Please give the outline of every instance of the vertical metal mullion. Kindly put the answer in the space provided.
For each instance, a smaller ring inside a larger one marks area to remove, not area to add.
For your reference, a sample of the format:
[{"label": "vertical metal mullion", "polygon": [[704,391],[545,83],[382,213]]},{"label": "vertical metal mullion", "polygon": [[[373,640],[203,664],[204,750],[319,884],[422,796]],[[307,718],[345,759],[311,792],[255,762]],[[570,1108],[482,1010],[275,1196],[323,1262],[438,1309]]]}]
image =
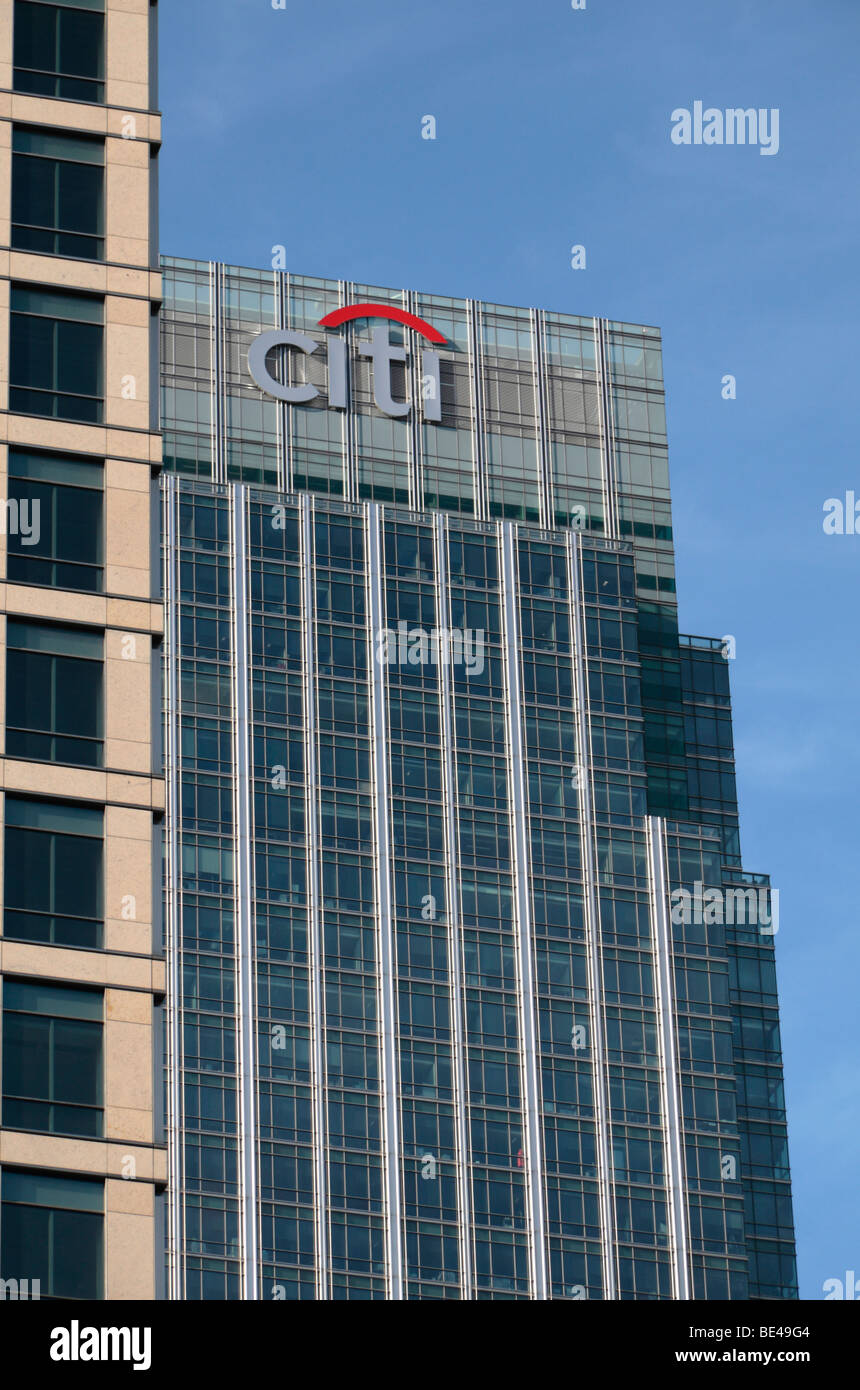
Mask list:
[{"label": "vertical metal mullion", "polygon": [[612,395],[611,366],[607,322],[600,318],[594,318],[594,330],[601,436],[601,449],[605,514],[605,534],[608,539],[619,539],[619,510],[615,440],[615,421]]},{"label": "vertical metal mullion", "polygon": [[[457,870],[459,860],[456,803],[457,788],[454,764],[453,699],[449,643],[445,635],[440,639],[439,678],[446,873],[447,914],[449,937],[449,971],[452,1020],[456,1135],[458,1159],[458,1206],[461,1280],[464,1300],[474,1297],[472,1247],[471,1156],[467,1118],[467,1077],[465,1053],[464,983],[459,884]],[[448,529],[447,516],[438,512],[433,516],[439,628],[442,635],[451,631],[447,551]]]},{"label": "vertical metal mullion", "polygon": [[545,358],[545,316],[543,311],[532,309],[530,313],[537,436],[538,472],[541,526],[552,530],[554,523],[554,497]]},{"label": "vertical metal mullion", "polygon": [[304,705],[305,715],[305,789],[307,841],[308,929],[310,984],[311,1068],[314,1187],[316,1246],[316,1284],[318,1300],[329,1298],[327,1191],[325,1153],[326,1120],[325,1043],[325,1021],[322,979],[323,945],[320,902],[320,846],[319,833],[315,615],[313,569],[313,498],[305,492],[301,499],[301,529]]},{"label": "vertical metal mullion", "polygon": [[[423,510],[423,415],[421,411],[422,393],[422,382],[421,365],[418,350],[415,346],[409,355],[409,397],[411,405],[409,422],[410,456],[409,481],[409,505],[412,510]],[[413,291],[404,291],[406,311],[417,314],[418,297]]]},{"label": "vertical metal mullion", "polygon": [[233,710],[235,913],[234,924],[237,976],[237,1026],[240,1216],[242,1243],[242,1295],[245,1300],[259,1299],[259,1219],[256,1015],[256,966],[252,844],[253,838],[253,770],[251,761],[250,640],[248,566],[248,495],[245,486],[236,483],[230,490],[231,512],[233,661]]},{"label": "vertical metal mullion", "polygon": [[616,1230],[613,1175],[609,1137],[609,1107],[604,1020],[604,994],[602,967],[602,938],[596,868],[590,735],[590,715],[587,685],[587,648],[585,632],[584,605],[580,575],[581,543],[577,532],[567,531],[568,575],[573,652],[574,699],[578,752],[577,782],[580,822],[590,1010],[598,1165],[599,1203],[601,1213],[603,1282],[606,1300],[617,1299],[616,1254]]},{"label": "vertical metal mullion", "polygon": [[533,929],[530,899],[530,863],[528,835],[528,806],[525,784],[525,751],[522,727],[522,691],[520,673],[520,643],[517,601],[516,528],[513,523],[499,523],[497,535],[501,557],[505,655],[507,679],[508,772],[517,928],[518,1003],[523,1084],[524,1151],[526,1170],[527,1207],[529,1212],[532,1297],[537,1300],[547,1299],[547,1254],[540,1104],[541,1096],[538,1074]]},{"label": "vertical metal mullion", "polygon": [[220,377],[218,327],[220,323],[217,263],[210,261],[208,266],[210,319],[209,324],[210,356],[210,431],[211,477],[213,482],[219,482],[220,416],[219,406],[220,400]]},{"label": "vertical metal mullion", "polygon": [[226,483],[226,420],[225,397],[225,336],[224,291],[225,269],[219,262],[209,262],[211,323],[210,330],[212,399],[211,422],[212,478],[215,483]]},{"label": "vertical metal mullion", "polygon": [[662,818],[647,816],[646,830],[651,901],[651,915],[654,953],[661,1066],[661,1083],[665,1120],[665,1141],[667,1160],[667,1194],[672,1236],[674,1297],[679,1300],[691,1300],[691,1285],[684,1154],[678,1053],[676,1037],[674,975],[670,921],[665,823]]},{"label": "vertical metal mullion", "polygon": [[165,1003],[167,1088],[168,1230],[168,1296],[172,1301],[185,1299],[184,1181],[183,1146],[184,1120],[183,1089],[182,917],[182,881],[179,838],[181,810],[181,756],[179,659],[178,524],[179,487],[176,476],[166,475],[162,481],[163,588],[165,615],[164,743],[166,764],[165,813],[165,941],[167,997]]},{"label": "vertical metal mullion", "polygon": [[[346,346],[347,408],[343,415],[342,427],[343,433],[343,477],[344,499],[349,502],[356,501],[358,494],[357,471],[356,404],[353,391],[355,366],[354,357],[354,343],[355,331],[353,323],[346,323],[344,327]],[[339,295],[342,308],[350,303],[353,295],[353,282],[342,280],[339,284]]]},{"label": "vertical metal mullion", "polygon": [[368,611],[372,696],[377,940],[378,948],[377,970],[382,1086],[383,1158],[386,1211],[389,1299],[404,1299],[403,1273],[401,1177],[400,1172],[400,1124],[398,1092],[396,957],[392,910],[388,759],[388,729],[385,670],[379,659],[378,638],[384,626],[383,577],[381,534],[382,510],[378,504],[368,503],[366,512]]},{"label": "vertical metal mullion", "polygon": [[[289,402],[278,400],[276,404],[277,432],[277,489],[282,492],[289,492],[293,490],[292,406]],[[287,329],[289,324],[290,278],[288,272],[274,271],[275,317],[276,328]],[[284,356],[284,371],[289,374],[289,353]]]},{"label": "vertical metal mullion", "polygon": [[486,415],[482,361],[481,306],[478,301],[466,300],[472,405],[474,515],[477,520],[486,520],[488,516],[485,422]]}]

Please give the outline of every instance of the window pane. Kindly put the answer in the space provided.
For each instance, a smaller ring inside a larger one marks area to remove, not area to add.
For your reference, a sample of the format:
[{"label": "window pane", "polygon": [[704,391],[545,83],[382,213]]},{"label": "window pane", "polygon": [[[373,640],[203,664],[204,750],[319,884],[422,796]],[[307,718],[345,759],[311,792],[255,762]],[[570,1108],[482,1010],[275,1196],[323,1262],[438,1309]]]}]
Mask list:
[{"label": "window pane", "polygon": [[103,1183],[39,1173],[7,1171],[2,1174],[2,1213],[0,1217],[0,1264],[4,1277],[40,1281],[41,1298],[98,1299],[103,1298]]},{"label": "window pane", "polygon": [[16,285],[12,289],[11,303],[13,311],[45,317],[101,324],[104,316],[104,305],[102,299],[82,294],[76,294],[58,290],[42,290]]},{"label": "window pane", "polygon": [[[85,141],[73,139],[69,141],[69,159],[50,157],[45,153],[17,152],[13,154],[12,183],[12,245],[20,249],[90,259],[101,259],[103,255],[103,169],[95,162]],[[33,147],[38,138],[36,133],[15,131],[15,143]],[[81,145],[87,154],[88,162],[78,161]],[[62,137],[52,137],[50,144],[61,148]],[[95,141],[94,150],[103,152],[102,147]]]},{"label": "window pane", "polygon": [[9,824],[7,818],[5,845],[5,934],[16,939],[92,948],[100,946],[102,933],[102,840],[21,828]]},{"label": "window pane", "polygon": [[50,1019],[9,1013],[4,1008],[3,1029],[3,1093],[10,1096],[48,1099],[50,1092],[50,1060],[49,1045]]},{"label": "window pane", "polygon": [[53,322],[48,319],[13,313],[10,326],[11,362],[11,380],[13,385],[50,390],[54,384],[54,373],[52,356],[53,344]]},{"label": "window pane", "polygon": [[[103,635],[97,632],[10,620],[7,627],[7,711],[6,752],[12,756],[89,766],[101,766],[103,753],[102,728]],[[80,652],[83,656],[67,656],[65,652]]]},{"label": "window pane", "polygon": [[103,501],[102,494],[103,468],[100,464],[69,457],[10,451],[7,514],[8,547],[7,576],[10,580],[100,593],[103,580]]},{"label": "window pane", "polygon": [[31,225],[35,227],[48,228],[56,225],[55,171],[56,165],[54,161],[15,154],[13,158],[12,201],[12,222]]},{"label": "window pane", "polygon": [[7,795],[5,807],[6,825],[23,826],[62,833],[86,835],[101,839],[103,833],[103,811],[99,808],[67,802],[54,802]]},{"label": "window pane", "polygon": [[3,1005],[5,1009],[58,1017],[76,1018],[102,1021],[104,1009],[104,997],[102,991],[83,987],[57,985],[40,979],[24,981],[6,977],[3,982]]},{"label": "window pane", "polygon": [[98,424],[102,414],[102,384],[103,302],[93,297],[35,290],[17,286],[12,289],[11,346],[9,404],[10,410]]},{"label": "window pane", "polygon": [[16,0],[14,16],[14,85],[16,90],[80,101],[101,102],[104,98],[104,17],[102,13],[86,12],[103,10],[103,5],[94,0],[75,0],[76,7],[71,7],[68,0],[58,0],[58,4],[34,3],[30,0]]},{"label": "window pane", "polygon": [[22,153],[100,165],[104,165],[104,141],[99,138],[76,135],[44,128],[15,125],[13,129],[13,151]]},{"label": "window pane", "polygon": [[102,1180],[96,1179],[70,1177],[52,1172],[14,1169],[4,1169],[2,1175],[2,1201],[101,1213],[103,1209],[104,1185]]},{"label": "window pane", "polygon": [[55,1211],[53,1215],[52,1244],[53,1278],[49,1291],[51,1296],[59,1298],[99,1299],[103,1296],[102,1283],[103,1216],[83,1212]]},{"label": "window pane", "polygon": [[57,338],[58,360],[57,385],[61,392],[97,397],[101,391],[101,352],[102,330],[100,326],[82,323],[73,323],[60,320],[57,324]]},{"label": "window pane", "polygon": [[73,1105],[88,1106],[100,1106],[102,1102],[101,1055],[102,1027],[98,1023],[64,1019],[53,1021],[53,1099]]},{"label": "window pane", "polygon": [[4,1201],[0,1218],[0,1261],[3,1277],[40,1281],[40,1296],[46,1296],[50,1286],[50,1239],[51,1211],[47,1208],[21,1206]]}]

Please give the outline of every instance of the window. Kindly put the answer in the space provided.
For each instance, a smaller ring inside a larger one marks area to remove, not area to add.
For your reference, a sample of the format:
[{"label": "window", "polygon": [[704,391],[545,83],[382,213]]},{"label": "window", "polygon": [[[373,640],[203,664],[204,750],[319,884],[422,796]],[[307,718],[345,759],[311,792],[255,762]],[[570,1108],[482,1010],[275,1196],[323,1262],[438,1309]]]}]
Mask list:
[{"label": "window", "polygon": [[57,290],[45,290],[13,285],[11,297],[9,409],[13,411],[89,423],[101,423],[103,410],[103,301],[99,298]]},{"label": "window", "polygon": [[103,764],[103,633],[87,629],[26,622],[10,618],[7,622],[6,751],[9,756],[95,767]]},{"label": "window", "polygon": [[10,449],[7,495],[7,578],[16,582],[101,593],[103,585],[103,464],[68,456]]},{"label": "window", "polygon": [[12,246],[21,250],[100,261],[104,255],[103,219],[104,143],[101,139],[17,126],[13,128],[12,189]]},{"label": "window", "polygon": [[43,3],[39,0],[16,0],[14,12],[14,90],[86,102],[104,102],[104,0],[59,0],[55,3]]},{"label": "window", "polygon": [[5,801],[4,935],[14,939],[88,948],[101,947],[103,931],[103,809],[70,803],[44,801],[7,795]]},{"label": "window", "polygon": [[104,1181],[52,1173],[4,1168],[0,1182],[0,1277],[39,1280],[41,1299],[103,1299],[103,1237]]},{"label": "window", "polygon": [[103,993],[95,990],[57,985],[40,981],[19,981],[6,978],[3,983],[3,1011],[2,1124],[12,1128],[88,1137],[101,1137],[103,1131],[102,1088]]}]

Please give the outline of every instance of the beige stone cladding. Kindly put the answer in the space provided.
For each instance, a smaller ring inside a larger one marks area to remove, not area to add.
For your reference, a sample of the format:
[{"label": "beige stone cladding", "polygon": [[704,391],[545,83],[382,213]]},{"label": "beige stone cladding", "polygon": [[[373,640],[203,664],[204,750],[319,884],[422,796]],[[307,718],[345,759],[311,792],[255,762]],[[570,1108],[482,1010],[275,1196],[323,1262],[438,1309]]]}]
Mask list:
[{"label": "beige stone cladding", "polygon": [[[0,808],[9,796],[103,808],[103,937],[99,949],[16,939],[0,909],[0,1002],[5,981],[38,981],[95,988],[102,996],[102,1133],[97,1140],[0,1127],[0,1175],[11,1169],[103,1178],[104,1296],[109,1299],[155,1298],[162,1253],[156,1249],[156,1208],[167,1177],[155,1061],[165,978],[158,926],[160,887],[157,862],[164,797],[158,754],[158,665],[162,628],[155,536],[154,483],[160,464],[155,336],[160,283],[152,228],[160,117],[152,107],[153,9],[148,0],[104,0],[104,100],[38,95],[23,90],[14,65],[15,4],[0,4],[0,493],[8,520],[0,539]],[[103,754],[98,767],[16,756],[6,750],[6,629],[11,619],[100,633],[103,640]],[[59,470],[65,462],[96,465],[102,484],[102,566],[98,592],[62,587],[62,578],[10,577],[7,561],[10,468],[22,454],[34,455]],[[101,306],[103,380],[99,421],[32,414],[10,395],[10,317],[14,290],[87,294]],[[103,258],[93,259],[31,249],[13,229],[13,162],[21,140],[65,135],[103,142]],[[0,897],[5,900],[5,872],[0,870]]]}]

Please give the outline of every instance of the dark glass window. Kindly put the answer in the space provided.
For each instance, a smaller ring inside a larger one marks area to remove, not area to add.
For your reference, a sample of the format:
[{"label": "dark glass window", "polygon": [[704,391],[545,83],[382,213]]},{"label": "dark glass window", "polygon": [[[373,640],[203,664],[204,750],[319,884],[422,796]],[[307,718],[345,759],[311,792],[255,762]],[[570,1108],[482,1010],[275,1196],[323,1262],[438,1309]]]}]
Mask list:
[{"label": "dark glass window", "polygon": [[99,1138],[103,1133],[102,1084],[103,994],[99,991],[35,981],[17,981],[6,978],[3,983],[3,1013],[2,1124],[12,1128]]},{"label": "dark glass window", "polygon": [[5,1168],[0,1179],[0,1277],[39,1280],[41,1299],[103,1299],[103,1235],[104,1181],[43,1172]]},{"label": "dark glass window", "polygon": [[103,934],[103,811],[99,808],[69,803],[44,801],[7,795],[5,799],[4,935],[20,940],[88,948],[100,948]]},{"label": "dark glass window", "polygon": [[14,11],[14,90],[84,102],[104,102],[104,0],[61,0],[57,3],[43,3],[39,0],[16,0]]},{"label": "dark glass window", "polygon": [[68,456],[10,449],[7,497],[7,578],[16,582],[101,593],[103,584],[103,464]]},{"label": "dark glass window", "polygon": [[22,250],[101,261],[104,255],[103,199],[104,177],[104,141],[100,139],[26,127],[15,127],[13,132],[12,183],[12,246]]},{"label": "dark glass window", "polygon": [[43,290],[14,285],[11,298],[9,408],[15,412],[100,424],[103,410],[103,300],[58,290]]},{"label": "dark glass window", "polygon": [[10,618],[7,623],[6,750],[9,756],[95,767],[103,763],[103,633],[87,629],[26,622]]}]

